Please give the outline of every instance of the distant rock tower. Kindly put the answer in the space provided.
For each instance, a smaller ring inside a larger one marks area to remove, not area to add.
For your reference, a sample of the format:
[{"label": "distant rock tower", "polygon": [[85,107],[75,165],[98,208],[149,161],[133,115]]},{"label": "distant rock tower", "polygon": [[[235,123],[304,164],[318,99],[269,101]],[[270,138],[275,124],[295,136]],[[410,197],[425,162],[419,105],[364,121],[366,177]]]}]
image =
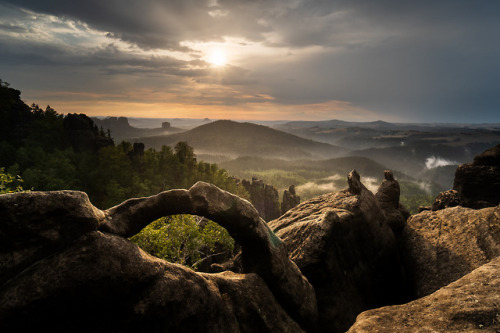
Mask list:
[{"label": "distant rock tower", "polygon": [[284,190],[282,203],[281,204],[281,212],[282,216],[284,214],[289,210],[300,204],[300,196],[296,195],[295,186],[291,185],[288,190]]},{"label": "distant rock tower", "polygon": [[272,185],[266,184],[261,180],[257,179],[256,177],[252,177],[252,182],[245,180],[242,181],[242,184],[250,195],[250,200],[259,213],[262,218],[266,221],[270,221],[279,217],[280,215],[279,198],[278,191]]}]

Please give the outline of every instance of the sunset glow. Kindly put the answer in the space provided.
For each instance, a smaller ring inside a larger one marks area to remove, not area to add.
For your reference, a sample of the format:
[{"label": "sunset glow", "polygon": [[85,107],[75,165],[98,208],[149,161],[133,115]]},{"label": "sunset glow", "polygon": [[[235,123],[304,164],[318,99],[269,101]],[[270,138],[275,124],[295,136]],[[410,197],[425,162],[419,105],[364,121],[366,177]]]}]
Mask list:
[{"label": "sunset glow", "polygon": [[213,50],[212,50],[208,57],[208,62],[212,65],[216,67],[221,67],[225,65],[226,65],[227,60],[226,55],[223,50],[217,48]]},{"label": "sunset glow", "polygon": [[[494,1],[478,3],[478,11],[471,11],[467,1],[457,0],[447,6],[427,6],[418,2],[376,2],[278,0],[270,2],[200,0],[183,2],[153,0],[146,2],[131,0],[129,6],[117,6],[93,0],[85,3],[89,10],[81,11],[82,1],[62,1],[0,0],[0,48],[2,52],[0,78],[23,91],[23,98],[29,103],[48,103],[62,114],[71,111],[97,115],[133,113],[141,117],[153,117],[160,111],[164,117],[184,117],[194,108],[210,118],[224,110],[232,110],[225,118],[263,117],[267,119],[297,118],[299,109],[306,118],[331,119],[347,116],[350,120],[370,115],[366,120],[453,122],[499,122],[500,68],[496,61],[500,56],[500,44],[491,42],[500,39],[499,3]],[[177,105],[151,114],[147,105]],[[110,109],[104,114],[101,105],[130,105],[122,109]],[[341,111],[337,108],[324,109],[323,105],[345,105]],[[361,115],[354,110],[365,110]]]}]

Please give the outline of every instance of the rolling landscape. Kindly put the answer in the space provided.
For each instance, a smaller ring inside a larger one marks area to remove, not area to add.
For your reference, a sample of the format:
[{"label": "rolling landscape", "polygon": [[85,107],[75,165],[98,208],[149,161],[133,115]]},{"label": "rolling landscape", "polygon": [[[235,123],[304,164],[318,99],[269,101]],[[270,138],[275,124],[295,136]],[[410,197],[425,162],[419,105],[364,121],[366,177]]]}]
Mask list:
[{"label": "rolling landscape", "polygon": [[[281,192],[294,184],[298,195],[305,199],[341,189],[345,186],[345,176],[352,168],[359,171],[369,188],[375,191],[382,179],[385,168],[393,170],[402,187],[402,201],[415,213],[420,205],[430,204],[437,193],[452,188],[455,171],[458,165],[470,161],[485,149],[500,143],[500,124],[469,125],[463,124],[406,124],[382,122],[350,122],[334,120],[307,122],[274,122],[271,127],[250,122],[239,122],[227,120],[193,120],[191,124],[206,123],[190,129],[175,128],[176,134],[157,135],[157,129],[140,128],[144,136],[137,136],[137,128],[129,125],[128,130],[120,132],[121,137],[133,142],[143,142],[146,148],[160,149],[162,145],[173,146],[180,141],[186,142],[192,147],[198,159],[217,164],[233,175],[243,179],[258,178],[274,186]],[[105,131],[109,128],[113,134],[113,128],[104,126]],[[158,118],[157,127],[162,122]],[[190,124],[184,119],[184,125]],[[148,122],[154,124],[153,119]]]}]

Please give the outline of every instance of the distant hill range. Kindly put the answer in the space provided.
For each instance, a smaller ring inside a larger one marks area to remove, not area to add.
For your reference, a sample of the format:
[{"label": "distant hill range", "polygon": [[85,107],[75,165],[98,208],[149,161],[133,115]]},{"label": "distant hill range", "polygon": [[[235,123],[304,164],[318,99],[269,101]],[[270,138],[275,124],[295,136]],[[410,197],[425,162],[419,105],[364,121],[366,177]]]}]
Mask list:
[{"label": "distant hill range", "polygon": [[243,123],[227,120],[218,120],[195,128],[185,132],[167,135],[143,137],[136,139],[149,147],[159,149],[163,145],[173,146],[180,141],[184,141],[194,148],[196,154],[226,156],[231,159],[240,156],[259,156],[290,159],[311,158],[328,158],[341,156],[347,154],[348,150],[340,147],[303,138],[264,126],[251,123]]},{"label": "distant hill range", "polygon": [[135,138],[156,135],[160,135],[176,133],[183,130],[179,128],[172,127],[170,123],[165,121],[161,123],[161,127],[157,128],[140,128],[131,126],[127,117],[109,117],[102,119],[93,117],[92,119],[97,126],[107,132],[109,130],[112,138],[117,142],[124,140],[130,141],[134,141]]},{"label": "distant hill range", "polygon": [[485,143],[489,146],[500,143],[500,124],[422,124],[400,123],[390,123],[382,121],[366,122],[349,122],[338,120],[330,120],[326,121],[294,121],[275,126],[274,128],[289,133],[316,141],[328,143],[355,150],[361,149],[419,145],[445,145],[454,147],[480,143]]},{"label": "distant hill range", "polygon": [[312,127],[327,129],[350,128],[360,128],[380,130],[388,130],[392,129],[405,130],[424,130],[428,131],[433,130],[439,130],[443,128],[450,129],[454,128],[459,129],[467,128],[472,129],[495,129],[500,130],[500,123],[467,124],[465,123],[391,123],[379,120],[370,122],[355,122],[332,119],[334,120],[312,121],[290,121],[275,125],[276,128],[314,128]]}]

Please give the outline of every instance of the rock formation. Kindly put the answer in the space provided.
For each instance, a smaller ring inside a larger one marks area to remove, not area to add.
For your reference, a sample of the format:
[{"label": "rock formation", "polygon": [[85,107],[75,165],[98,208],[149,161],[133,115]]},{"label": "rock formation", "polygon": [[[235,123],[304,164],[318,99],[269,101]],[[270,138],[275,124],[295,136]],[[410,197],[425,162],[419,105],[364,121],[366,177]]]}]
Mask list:
[{"label": "rock formation", "polygon": [[278,218],[281,214],[280,215],[279,200],[278,191],[272,185],[266,184],[263,181],[253,177],[251,182],[247,180],[243,180],[242,184],[250,195],[250,200],[261,216],[265,221],[269,221]]},{"label": "rock formation", "polygon": [[386,217],[386,219],[393,231],[398,234],[404,228],[407,219],[410,215],[409,211],[399,203],[400,193],[400,188],[398,183],[394,178],[392,171],[388,170],[384,170],[384,179],[379,187],[375,196]]},{"label": "rock formation", "polygon": [[412,277],[412,288],[417,298],[427,295],[465,275],[496,257],[500,255],[500,206],[476,210],[458,206],[437,211],[425,211],[409,218],[402,237],[405,253],[405,262],[408,274]]},{"label": "rock formation", "polygon": [[500,258],[496,258],[489,263],[482,266],[465,276],[428,296],[403,305],[389,306],[364,312],[358,316],[356,322],[347,333],[398,332],[485,332],[496,333],[500,331],[500,310],[499,306],[500,276]]},{"label": "rock formation", "polygon": [[474,158],[473,162],[460,165],[457,169],[455,175],[453,190],[441,193],[436,199],[433,205],[433,210],[437,210],[460,205],[461,206],[478,209],[479,208],[497,206],[500,202],[500,144],[487,150]]},{"label": "rock formation", "polygon": [[93,120],[84,114],[68,114],[63,121],[63,126],[67,137],[75,151],[79,152],[87,150],[90,151],[96,151],[102,147],[111,146],[114,144],[112,139],[104,136],[100,135],[97,127],[94,123]]},{"label": "rock formation", "polygon": [[281,215],[285,214],[287,211],[293,208],[299,204],[300,204],[300,196],[296,195],[295,189],[295,185],[291,185],[288,190],[284,190],[283,197],[281,205]]},{"label": "rock formation", "polygon": [[[85,193],[72,191],[15,193],[0,196],[0,262],[2,267],[0,285],[0,331],[37,330],[96,332],[105,330],[120,331],[201,331],[205,332],[236,331],[314,331],[317,320],[317,310],[314,290],[294,263],[289,260],[284,244],[269,229],[249,202],[205,183],[199,182],[189,190],[170,190],[148,198],[131,199],[106,211],[101,211],[91,205]],[[124,237],[130,237],[158,217],[180,213],[193,214],[210,218],[225,227],[242,248],[242,261],[244,274],[225,272],[217,274],[196,273],[184,267],[149,256]]]},{"label": "rock formation", "polygon": [[345,332],[350,326],[361,311],[383,305],[399,303],[406,299],[406,282],[395,236],[386,220],[384,212],[380,207],[376,198],[360,181],[360,176],[355,170],[348,175],[349,188],[339,192],[323,195],[302,203],[276,220],[269,222],[270,226],[286,245],[293,260],[315,288],[317,298],[321,331],[338,332]]},{"label": "rock formation", "polygon": [[[316,332],[399,332],[500,331],[499,303],[500,275],[500,205],[496,204],[497,188],[485,187],[490,193],[482,193],[479,186],[497,185],[498,146],[475,158],[474,163],[460,167],[455,180],[455,189],[438,197],[438,210],[422,212],[407,219],[408,213],[399,203],[399,186],[389,170],[375,195],[367,190],[354,169],[348,176],[348,189],[317,197],[298,205],[267,224],[249,202],[209,184],[199,182],[188,190],[170,190],[150,197],[130,199],[103,212],[93,206],[85,193],[76,191],[28,192],[0,195],[0,331],[51,331],[101,332],[105,331],[246,332]],[[210,219],[225,227],[241,248],[241,253],[229,263],[215,266],[220,272],[215,274],[199,273],[148,255],[127,239],[157,218],[175,214],[192,214]],[[266,187],[255,178],[247,187],[260,189],[260,198],[266,198]],[[225,270],[232,265],[241,274]]]}]

